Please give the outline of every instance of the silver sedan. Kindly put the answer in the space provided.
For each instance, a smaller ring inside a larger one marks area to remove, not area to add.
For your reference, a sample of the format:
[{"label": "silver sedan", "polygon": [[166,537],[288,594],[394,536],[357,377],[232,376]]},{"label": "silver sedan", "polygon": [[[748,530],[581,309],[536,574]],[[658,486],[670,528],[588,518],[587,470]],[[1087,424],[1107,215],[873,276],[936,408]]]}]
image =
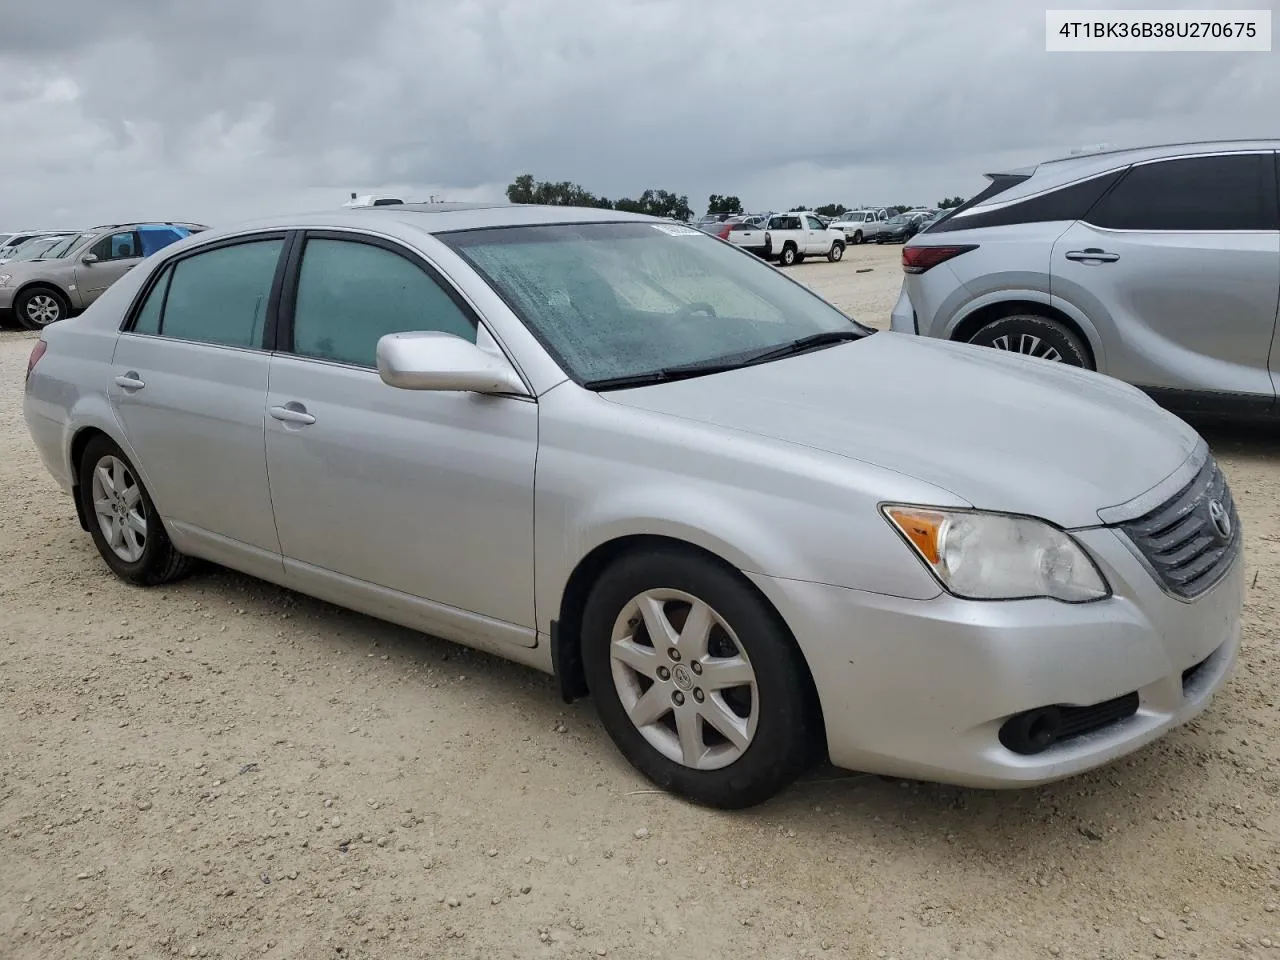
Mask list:
[{"label": "silver sedan", "polygon": [[738,808],[766,800],[818,759],[865,771],[992,787],[1038,784],[1092,768],[1136,749],[1203,710],[1236,662],[1242,599],[1241,527],[1223,476],[1196,432],[1130,387],[1094,373],[980,348],[869,330],[758,259],[686,225],[596,209],[411,204],[267,221],[205,232],[161,251],[109,289],[83,316],[48,326],[31,355],[24,410],[31,436],[110,569],[130,582],[158,586],[206,560],[554,673],[567,700],[590,692],[605,727],[625,757],[656,783],[702,803]]}]

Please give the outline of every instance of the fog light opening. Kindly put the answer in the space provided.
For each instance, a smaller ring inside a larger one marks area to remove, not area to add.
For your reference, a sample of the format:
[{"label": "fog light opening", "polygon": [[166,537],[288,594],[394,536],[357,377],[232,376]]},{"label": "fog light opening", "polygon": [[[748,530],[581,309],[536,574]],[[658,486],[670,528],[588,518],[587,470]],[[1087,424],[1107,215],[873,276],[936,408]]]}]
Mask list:
[{"label": "fog light opening", "polygon": [[1050,747],[1057,741],[1062,728],[1061,713],[1057,707],[1050,706],[1025,712],[1009,719],[1000,729],[999,739],[1006,748],[1018,754],[1031,755],[1042,752]]}]

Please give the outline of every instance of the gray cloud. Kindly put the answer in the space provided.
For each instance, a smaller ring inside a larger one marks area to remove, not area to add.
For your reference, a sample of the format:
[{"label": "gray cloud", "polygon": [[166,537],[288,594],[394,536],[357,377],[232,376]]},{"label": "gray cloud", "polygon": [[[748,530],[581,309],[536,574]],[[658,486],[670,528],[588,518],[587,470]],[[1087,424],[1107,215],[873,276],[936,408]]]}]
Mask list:
[{"label": "gray cloud", "polygon": [[960,5],[921,0],[863,0],[857,4],[782,4],[751,0],[313,0],[295,3],[231,0],[208,3],[64,0],[42,5],[0,0],[0,125],[7,145],[0,173],[0,225],[154,216],[218,221],[265,212],[334,205],[350,190],[495,197],[517,173],[574,181],[613,198],[657,186],[688,194],[696,208],[710,192],[736,193],[753,207],[864,200],[932,202],[944,194],[973,192],[988,169],[1030,163],[1089,142],[1131,143],[1266,134],[1280,95],[1280,75],[1270,54],[1046,54],[1043,8],[1020,0],[972,0]]}]

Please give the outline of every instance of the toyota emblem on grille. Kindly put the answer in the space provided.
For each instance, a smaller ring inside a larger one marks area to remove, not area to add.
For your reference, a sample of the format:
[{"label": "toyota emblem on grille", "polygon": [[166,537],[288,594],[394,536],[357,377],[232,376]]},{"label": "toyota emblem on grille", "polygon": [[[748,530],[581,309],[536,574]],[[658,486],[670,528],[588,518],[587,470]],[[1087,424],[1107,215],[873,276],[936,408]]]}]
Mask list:
[{"label": "toyota emblem on grille", "polygon": [[1208,505],[1209,518],[1216,532],[1223,541],[1230,540],[1232,532],[1232,520],[1224,504],[1219,499],[1212,499]]}]

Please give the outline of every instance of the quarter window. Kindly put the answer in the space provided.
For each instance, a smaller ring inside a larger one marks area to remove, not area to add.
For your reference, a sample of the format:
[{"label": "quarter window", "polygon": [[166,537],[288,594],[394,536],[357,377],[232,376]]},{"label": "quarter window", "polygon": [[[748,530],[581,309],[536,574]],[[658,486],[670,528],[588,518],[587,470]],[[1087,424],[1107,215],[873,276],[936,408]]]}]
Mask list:
[{"label": "quarter window", "polygon": [[368,243],[314,237],[306,242],[299,275],[293,326],[293,350],[295,354],[368,367],[375,367],[377,341],[386,334],[415,331],[447,332],[475,342],[478,331],[473,320],[427,272],[404,256]]},{"label": "quarter window", "polygon": [[[263,344],[263,334],[272,285],[283,243],[282,238],[241,243],[182,258],[172,269],[159,326],[161,336],[231,346],[260,348]],[[139,321],[146,315],[159,287],[159,283],[138,317]]]},{"label": "quarter window", "polygon": [[173,272],[171,268],[166,268],[159,280],[155,283],[135,318],[132,331],[141,334],[156,335],[160,333],[161,315],[165,298]]},{"label": "quarter window", "polygon": [[1167,160],[1134,166],[1088,215],[1088,222],[1103,228],[1138,230],[1187,231],[1275,230],[1279,228],[1276,200],[1275,160],[1273,154],[1236,154]]}]

